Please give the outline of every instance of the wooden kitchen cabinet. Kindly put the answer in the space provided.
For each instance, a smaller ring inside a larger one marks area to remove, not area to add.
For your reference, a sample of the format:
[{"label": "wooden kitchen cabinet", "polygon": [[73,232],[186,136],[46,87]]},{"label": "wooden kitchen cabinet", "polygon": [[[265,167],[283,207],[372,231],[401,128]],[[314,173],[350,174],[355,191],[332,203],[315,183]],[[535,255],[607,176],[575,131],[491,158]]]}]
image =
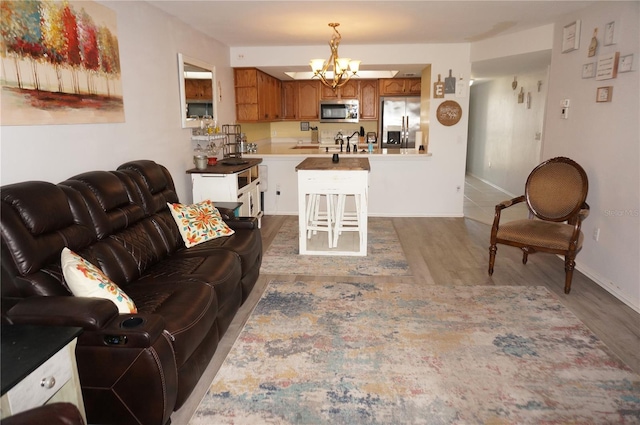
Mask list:
[{"label": "wooden kitchen cabinet", "polygon": [[335,90],[321,83],[321,100],[351,99],[359,99],[360,87],[360,81],[356,79],[351,79],[344,85],[340,87]]},{"label": "wooden kitchen cabinet", "polygon": [[378,118],[379,99],[378,90],[378,80],[360,80],[359,82],[360,90],[359,88],[360,98],[360,120],[377,120]]},{"label": "wooden kitchen cabinet", "polygon": [[421,78],[394,78],[392,79],[379,79],[379,96],[387,96],[389,95],[398,96],[421,95]]},{"label": "wooden kitchen cabinet", "polygon": [[282,118],[286,120],[318,120],[319,114],[320,86],[320,82],[316,80],[300,80],[296,81],[288,81],[282,82]]},{"label": "wooden kitchen cabinet", "polygon": [[298,113],[298,86],[297,81],[283,81],[281,85],[282,87],[282,118],[285,120],[292,120],[297,119]]},{"label": "wooden kitchen cabinet", "polygon": [[185,96],[187,100],[205,100],[212,101],[213,97],[212,90],[212,84],[211,79],[185,79]]},{"label": "wooden kitchen cabinet", "polygon": [[255,68],[235,68],[234,75],[236,102],[236,116],[238,122],[267,122],[281,119],[281,90],[280,81],[273,77]]}]

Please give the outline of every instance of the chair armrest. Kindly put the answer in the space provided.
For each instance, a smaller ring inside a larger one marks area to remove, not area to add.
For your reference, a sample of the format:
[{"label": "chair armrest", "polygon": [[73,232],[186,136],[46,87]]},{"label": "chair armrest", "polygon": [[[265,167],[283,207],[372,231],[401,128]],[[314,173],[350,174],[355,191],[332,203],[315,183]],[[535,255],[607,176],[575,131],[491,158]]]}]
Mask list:
[{"label": "chair armrest", "polygon": [[584,202],[578,214],[579,220],[582,221],[588,217],[590,212],[590,206],[585,202]]},{"label": "chair armrest", "polygon": [[525,196],[524,195],[505,201],[504,201],[496,205],[496,211],[504,209],[521,202],[525,201]]},{"label": "chair armrest", "polygon": [[7,318],[14,324],[24,324],[81,327],[85,330],[101,329],[119,315],[118,310],[114,303],[107,299],[65,296],[36,296],[21,300],[6,312]]},{"label": "chair armrest", "polygon": [[229,227],[233,229],[258,229],[258,219],[255,217],[231,217],[233,218],[223,220]]}]

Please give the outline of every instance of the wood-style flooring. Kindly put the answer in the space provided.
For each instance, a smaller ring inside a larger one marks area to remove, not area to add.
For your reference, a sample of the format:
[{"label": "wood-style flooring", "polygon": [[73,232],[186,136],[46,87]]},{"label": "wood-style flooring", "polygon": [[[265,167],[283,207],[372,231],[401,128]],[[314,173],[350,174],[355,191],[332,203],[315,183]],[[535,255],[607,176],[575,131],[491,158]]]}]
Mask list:
[{"label": "wood-style flooring", "polygon": [[[488,247],[494,204],[511,197],[469,176],[465,188],[465,218],[392,218],[393,223],[413,274],[409,277],[343,277],[276,275],[261,275],[253,292],[245,303],[222,339],[215,355],[198,385],[183,407],[172,415],[172,423],[178,425],[187,424],[207,390],[209,385],[270,280],[302,280],[383,282],[387,281],[413,283],[417,285],[507,285],[544,286],[552,292],[609,347],[610,351],[621,359],[636,372],[640,374],[640,315],[577,270],[574,274],[571,294],[563,294],[564,276],[563,260],[553,255],[539,253],[530,256],[527,265],[522,264],[520,250],[510,247],[499,245],[493,277],[488,276]],[[285,220],[285,216],[264,216],[262,222],[263,250],[267,249]],[[513,218],[526,217],[526,209],[513,214]]]}]

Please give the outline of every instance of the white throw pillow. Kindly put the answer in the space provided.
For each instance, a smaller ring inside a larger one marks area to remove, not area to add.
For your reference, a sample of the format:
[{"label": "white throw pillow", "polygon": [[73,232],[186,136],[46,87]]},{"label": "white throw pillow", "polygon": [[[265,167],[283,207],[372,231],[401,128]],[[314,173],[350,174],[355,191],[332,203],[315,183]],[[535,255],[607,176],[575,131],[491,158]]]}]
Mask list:
[{"label": "white throw pillow", "polygon": [[74,296],[81,297],[93,297],[109,299],[117,306],[120,313],[137,313],[137,309],[133,301],[113,282],[98,268],[74,252],[65,247],[62,251],[61,256],[61,263],[63,275],[68,286]]},{"label": "white throw pillow", "polygon": [[167,203],[173,217],[177,225],[186,247],[188,248],[215,238],[233,235],[235,232],[223,220],[218,210],[210,200],[206,200],[189,206],[177,203]]}]

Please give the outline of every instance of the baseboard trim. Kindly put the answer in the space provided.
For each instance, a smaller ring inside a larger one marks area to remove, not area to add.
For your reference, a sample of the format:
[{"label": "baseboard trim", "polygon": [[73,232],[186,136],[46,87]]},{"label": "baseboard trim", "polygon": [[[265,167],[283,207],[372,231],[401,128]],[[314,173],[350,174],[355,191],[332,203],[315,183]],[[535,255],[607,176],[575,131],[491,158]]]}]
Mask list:
[{"label": "baseboard trim", "polygon": [[[640,299],[635,300],[631,298],[611,282],[606,279],[584,264],[577,261],[575,268],[597,284],[616,298],[625,304],[636,312],[640,314]],[[560,256],[560,257],[564,262],[564,257]]]}]

